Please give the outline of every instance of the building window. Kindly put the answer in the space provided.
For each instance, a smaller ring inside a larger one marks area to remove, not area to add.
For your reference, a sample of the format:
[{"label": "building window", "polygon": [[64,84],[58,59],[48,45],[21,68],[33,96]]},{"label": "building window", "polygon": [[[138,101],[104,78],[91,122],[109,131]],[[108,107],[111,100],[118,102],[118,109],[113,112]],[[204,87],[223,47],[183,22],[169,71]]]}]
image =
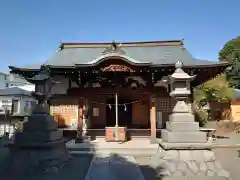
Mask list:
[{"label": "building window", "polygon": [[24,108],[24,113],[26,114],[30,114],[31,106],[31,101],[25,101]]},{"label": "building window", "polygon": [[12,108],[13,106],[12,113],[15,114],[19,113],[20,108],[20,104],[19,100],[13,100],[12,103]]},{"label": "building window", "polygon": [[24,109],[24,113],[29,115],[30,113],[31,115],[32,110],[35,106],[36,105],[36,101],[28,100],[25,102]]},{"label": "building window", "polygon": [[2,105],[10,105],[11,104],[11,100],[2,100]]},{"label": "building window", "polygon": [[5,112],[5,111],[1,106],[0,108],[0,114],[6,113]]},{"label": "building window", "polygon": [[12,103],[12,101],[10,100],[2,100],[2,107],[5,109],[11,109]]},{"label": "building window", "polygon": [[0,108],[0,112],[1,114],[5,113],[9,110],[11,110],[12,102],[11,100],[2,100],[2,104]]}]

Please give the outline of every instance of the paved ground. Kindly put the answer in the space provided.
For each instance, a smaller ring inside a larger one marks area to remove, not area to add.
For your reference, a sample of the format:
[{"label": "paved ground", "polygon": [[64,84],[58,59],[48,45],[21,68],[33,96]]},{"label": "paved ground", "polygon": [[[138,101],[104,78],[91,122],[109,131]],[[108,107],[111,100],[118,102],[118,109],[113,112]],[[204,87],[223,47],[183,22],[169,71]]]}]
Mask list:
[{"label": "paved ground", "polygon": [[232,133],[228,133],[223,135],[219,135],[216,141],[213,141],[213,146],[218,147],[239,147],[240,149],[240,134],[236,134],[235,132],[230,132]]},{"label": "paved ground", "polygon": [[140,169],[136,164],[136,162],[133,156],[121,156],[121,157],[117,155],[111,155],[107,157],[94,157],[88,173],[85,179],[86,180],[137,180],[145,180],[145,179]]},{"label": "paved ground", "polygon": [[214,149],[215,154],[217,159],[221,162],[222,166],[228,171],[229,171],[233,180],[239,180],[240,178],[240,173],[239,169],[240,165],[240,158],[239,154],[240,148],[217,148],[219,149]]},{"label": "paved ground", "polygon": [[[84,154],[86,155],[75,155],[72,160],[70,160],[68,164],[57,173],[56,173],[49,175],[40,175],[42,176],[36,175],[35,177],[31,176],[18,175],[13,173],[3,174],[5,175],[0,175],[1,176],[0,179],[3,180],[33,180],[31,179],[38,180],[84,180],[90,164],[92,159],[92,155],[88,155]],[[6,148],[1,148],[0,146],[0,167],[4,167],[1,165],[4,163],[4,159],[8,156],[6,156],[8,152]]]},{"label": "paved ground", "polygon": [[[219,122],[211,121],[204,126],[207,128],[213,128],[217,130],[217,134],[216,132],[217,137],[217,141],[213,141],[213,146],[218,147],[224,147],[229,146],[233,147],[237,145],[239,148],[240,146],[240,134],[237,134],[233,127],[225,128],[223,128],[227,126],[225,124],[224,126],[224,121]],[[228,123],[229,126],[231,126],[231,122],[230,124]]]},{"label": "paved ground", "polygon": [[[143,180],[143,176],[147,180],[160,180],[161,178],[157,176],[156,170],[154,168],[153,161],[147,156],[136,156],[133,158],[132,156],[118,157],[120,156],[116,156],[109,158],[99,158],[93,163],[95,167],[92,168],[93,170],[94,177],[91,177],[92,180],[99,179],[100,176],[106,177],[107,176],[111,177],[111,180],[118,180],[120,176],[121,179],[128,180],[135,179],[139,180]],[[59,180],[89,180],[91,179],[85,179],[85,174],[86,176],[92,159],[92,155],[83,155],[77,155],[74,160],[69,163],[66,168],[62,169],[60,172],[50,176],[38,177],[34,178],[34,180],[50,180],[54,179]],[[239,168],[240,166],[240,161],[239,152],[240,148],[219,148],[213,149],[216,154],[217,159],[219,160],[224,168],[225,169],[230,172],[233,180],[239,180],[240,174]],[[240,135],[228,134],[229,138],[224,138],[217,142],[220,144],[224,144],[233,145],[240,142]],[[10,174],[6,177],[1,176],[0,180],[29,180],[25,177],[17,177],[12,174]],[[8,149],[0,147],[0,167],[2,167],[1,163],[4,162]],[[140,167],[141,172],[142,173],[138,172]],[[103,164],[99,164],[99,162],[103,162]],[[111,166],[108,165],[111,163]],[[138,164],[138,167],[135,165]]]},{"label": "paved ground", "polygon": [[157,171],[160,171],[156,169],[155,169],[153,164],[151,163],[153,162],[151,158],[152,157],[144,156],[136,156],[134,157],[136,161],[136,162],[140,168],[142,172],[142,173],[146,180],[161,180],[161,178],[157,176]]},{"label": "paved ground", "polygon": [[[137,156],[133,158],[132,156],[126,157],[108,158],[99,158],[93,163],[95,164],[92,168],[92,172],[88,172],[95,175],[90,179],[92,180],[99,179],[100,175],[105,180],[106,180],[106,177],[111,177],[111,180],[118,180],[120,176],[122,178],[120,179],[129,180],[135,179],[139,180],[143,180],[143,177],[147,180],[159,180],[162,178],[157,177],[157,173],[152,162],[151,158],[146,156]],[[54,179],[59,180],[91,180],[89,179],[85,179],[85,175],[87,175],[88,169],[93,156],[90,155],[79,155],[67,165],[67,168],[62,169],[60,172],[50,176],[39,177],[35,177],[34,180],[50,180]],[[230,172],[233,180],[239,180],[240,174],[239,170],[240,164],[240,159],[239,154],[236,148],[221,148],[219,149],[214,149],[217,158],[225,169]],[[1,176],[0,180],[29,180],[25,177],[14,177],[14,174],[10,174],[6,177]],[[2,148],[0,154],[1,159],[5,159],[3,155],[7,151]],[[138,164],[143,176],[141,177],[141,174],[135,164]]]}]

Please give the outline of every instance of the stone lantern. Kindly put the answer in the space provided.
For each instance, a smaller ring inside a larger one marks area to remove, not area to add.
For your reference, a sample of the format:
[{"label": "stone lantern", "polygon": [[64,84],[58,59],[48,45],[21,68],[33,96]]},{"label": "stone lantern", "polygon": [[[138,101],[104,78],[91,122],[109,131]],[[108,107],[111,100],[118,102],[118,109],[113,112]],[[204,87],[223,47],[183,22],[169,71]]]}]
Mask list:
[{"label": "stone lantern", "polygon": [[43,68],[39,73],[31,78],[26,78],[29,82],[33,83],[37,87],[35,92],[32,93],[38,102],[29,116],[27,122],[24,123],[22,132],[15,132],[14,142],[8,145],[10,152],[10,156],[14,157],[12,162],[10,166],[11,169],[15,169],[17,171],[28,171],[33,172],[37,171],[42,172],[50,171],[54,169],[62,167],[68,160],[68,154],[65,146],[65,142],[62,131],[57,129],[57,124],[53,118],[49,113],[49,107],[46,102],[51,94],[51,87],[54,82],[46,68]]},{"label": "stone lantern", "polygon": [[[176,100],[176,103],[172,111],[172,113],[169,117],[169,121],[166,124],[166,130],[162,130],[162,140],[164,145],[169,146],[192,146],[193,143],[207,143],[206,133],[199,131],[199,123],[195,122],[195,118],[192,113],[191,106],[188,105],[188,99],[191,94],[190,86],[190,82],[195,78],[195,76],[191,76],[184,72],[182,68],[183,64],[181,62],[177,62],[175,66],[176,68],[175,72],[171,75],[169,77],[171,85],[171,89],[170,96]],[[184,144],[178,144],[182,142]]]},{"label": "stone lantern", "polygon": [[193,113],[192,115],[191,107],[188,106],[186,102],[188,98],[191,93],[190,88],[190,81],[194,79],[195,76],[191,76],[183,71],[181,62],[177,62],[175,72],[170,76],[171,86],[171,91],[170,96],[176,99],[176,104],[173,109],[172,113],[169,118],[169,120],[166,124],[166,129],[162,131],[162,141],[159,142],[160,147],[159,150],[159,156],[155,160],[157,159],[157,166],[162,168],[158,175],[163,177],[167,179],[231,179],[229,172],[225,171],[222,167],[219,161],[217,161],[215,155],[213,151],[211,151],[212,146],[211,141],[207,141],[207,137],[205,132],[200,132],[199,127],[199,123],[195,121]]},{"label": "stone lantern", "polygon": [[[181,116],[183,112],[187,113],[192,112],[191,108],[188,104],[189,97],[191,94],[190,84],[193,79],[194,81],[195,75],[191,76],[184,72],[182,68],[183,64],[182,63],[178,61],[175,66],[176,68],[175,72],[171,75],[169,77],[171,85],[171,89],[170,96],[176,100],[176,104],[174,107],[173,112],[176,113],[181,112]],[[169,117],[174,118],[176,114],[175,114]]]}]

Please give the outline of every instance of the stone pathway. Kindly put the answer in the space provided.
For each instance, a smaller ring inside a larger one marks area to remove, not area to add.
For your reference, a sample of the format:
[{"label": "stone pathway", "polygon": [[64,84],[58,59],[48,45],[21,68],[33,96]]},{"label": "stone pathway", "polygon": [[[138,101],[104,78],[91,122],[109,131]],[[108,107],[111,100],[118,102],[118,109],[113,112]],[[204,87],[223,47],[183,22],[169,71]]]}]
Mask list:
[{"label": "stone pathway", "polygon": [[136,180],[145,180],[145,179],[140,169],[136,164],[136,162],[133,156],[124,156],[122,157],[115,155],[110,156],[94,157],[92,161],[91,165],[85,178],[85,180]]}]

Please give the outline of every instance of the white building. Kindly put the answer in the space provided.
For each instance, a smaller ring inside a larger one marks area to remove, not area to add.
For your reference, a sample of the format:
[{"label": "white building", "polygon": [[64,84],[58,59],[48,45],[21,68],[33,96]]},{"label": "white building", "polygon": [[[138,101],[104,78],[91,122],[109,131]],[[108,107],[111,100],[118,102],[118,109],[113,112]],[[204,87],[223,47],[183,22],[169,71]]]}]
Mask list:
[{"label": "white building", "polygon": [[[15,124],[16,123],[25,116],[31,111],[31,108],[36,101],[31,95],[31,92],[35,90],[35,85],[31,84],[25,80],[25,79],[18,75],[12,74],[7,74],[0,72],[0,136],[4,134],[6,132],[10,132],[10,135],[13,131],[13,125],[10,125],[10,119],[11,119],[11,124]],[[12,118],[8,119],[6,115],[8,111],[11,114]]]},{"label": "white building", "polygon": [[34,88],[34,85],[33,85],[25,80],[25,79],[18,75],[14,74],[8,74],[0,72],[0,89],[3,89],[8,87],[12,87],[27,86],[33,86]]},{"label": "white building", "polygon": [[25,79],[18,75],[14,74],[7,74],[0,72],[0,114],[5,114],[5,110],[7,109],[11,109],[13,101],[17,107],[16,103],[20,104],[19,105],[19,111],[14,114],[22,116],[23,114],[23,110],[25,102],[26,100],[26,102],[33,99],[31,96],[31,92],[35,90],[35,85],[31,84],[25,80]]},{"label": "white building", "polygon": [[0,72],[0,89],[6,88],[8,84],[7,83],[9,75],[8,75],[4,73]]},{"label": "white building", "polygon": [[22,86],[20,87],[27,86],[33,86],[33,87],[35,86],[25,80],[24,78],[18,75],[14,74],[10,74],[8,75],[7,76],[7,80],[6,82],[7,86],[5,87],[17,87]]},{"label": "white building", "polygon": [[13,117],[14,116],[20,116],[22,117],[30,113],[30,110],[32,106],[36,102],[35,98],[31,96],[31,93],[32,91],[25,90],[19,87],[9,87],[11,88],[0,89],[0,114],[5,114],[6,110],[9,110]]}]

